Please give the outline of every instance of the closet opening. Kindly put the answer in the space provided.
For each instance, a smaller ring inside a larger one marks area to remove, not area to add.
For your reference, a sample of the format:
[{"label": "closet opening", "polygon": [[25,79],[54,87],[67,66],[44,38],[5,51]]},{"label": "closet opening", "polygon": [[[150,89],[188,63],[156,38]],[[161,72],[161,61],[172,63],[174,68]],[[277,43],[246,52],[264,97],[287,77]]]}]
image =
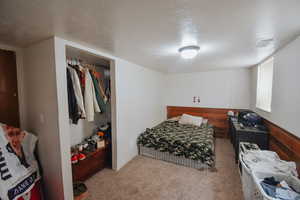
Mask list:
[{"label": "closet opening", "polygon": [[114,61],[110,59],[76,48],[70,46],[66,46],[66,68],[69,116],[69,128],[71,144],[72,164],[72,171],[73,183],[85,181],[96,173],[105,168],[116,169],[116,155],[115,108],[114,71]]}]

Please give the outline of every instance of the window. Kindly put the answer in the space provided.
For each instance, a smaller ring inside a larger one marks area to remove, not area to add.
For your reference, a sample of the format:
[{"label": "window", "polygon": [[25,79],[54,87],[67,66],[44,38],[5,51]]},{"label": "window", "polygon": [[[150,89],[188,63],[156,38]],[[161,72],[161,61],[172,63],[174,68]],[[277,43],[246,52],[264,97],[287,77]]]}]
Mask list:
[{"label": "window", "polygon": [[257,79],[257,88],[256,107],[258,108],[271,113],[272,90],[273,78],[273,58],[269,59],[258,66]]}]

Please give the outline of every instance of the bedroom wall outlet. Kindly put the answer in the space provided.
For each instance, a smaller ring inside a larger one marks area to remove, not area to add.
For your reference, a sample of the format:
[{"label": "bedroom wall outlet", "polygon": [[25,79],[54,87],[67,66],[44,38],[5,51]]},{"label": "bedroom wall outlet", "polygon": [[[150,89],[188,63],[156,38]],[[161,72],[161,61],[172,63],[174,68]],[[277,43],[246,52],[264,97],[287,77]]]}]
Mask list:
[{"label": "bedroom wall outlet", "polygon": [[43,124],[44,124],[45,120],[44,115],[42,114],[40,114],[40,123]]}]

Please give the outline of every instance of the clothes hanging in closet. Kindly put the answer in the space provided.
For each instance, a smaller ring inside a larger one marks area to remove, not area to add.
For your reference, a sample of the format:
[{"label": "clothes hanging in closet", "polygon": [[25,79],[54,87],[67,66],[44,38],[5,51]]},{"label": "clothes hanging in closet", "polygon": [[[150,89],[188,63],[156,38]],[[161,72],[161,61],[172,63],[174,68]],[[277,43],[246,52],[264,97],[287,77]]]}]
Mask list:
[{"label": "clothes hanging in closet", "polygon": [[95,90],[96,98],[100,108],[102,112],[105,112],[105,103],[102,97],[101,98],[101,93],[99,85],[99,82],[97,78],[92,71],[91,73],[90,71],[90,74],[92,78]]},{"label": "clothes hanging in closet", "polygon": [[78,107],[79,107],[79,110],[81,118],[85,118],[86,116],[85,112],[83,96],[80,81],[78,75],[75,69],[68,67],[71,77],[73,84],[74,92]]},{"label": "clothes hanging in closet", "polygon": [[106,112],[108,99],[106,94],[108,90],[109,85],[104,74],[104,69],[100,68],[101,72],[97,72],[94,66],[87,64],[82,64],[78,61],[67,60],[68,95],[69,109],[69,116],[72,121],[72,123],[77,124],[79,119],[85,119],[88,121],[94,121],[95,116],[95,112],[99,112],[103,113]]},{"label": "clothes hanging in closet", "polygon": [[94,113],[97,112],[101,112],[96,97],[95,89],[92,78],[88,69],[84,69],[85,71],[85,91],[84,95],[85,103],[86,115],[87,117],[85,118],[89,121],[94,121]]},{"label": "clothes hanging in closet", "polygon": [[72,123],[77,124],[79,119],[80,119],[80,114],[76,100],[73,84],[70,71],[67,67],[67,83],[68,99],[69,117],[71,119]]},{"label": "clothes hanging in closet", "polygon": [[81,88],[82,94],[82,96],[84,96],[85,84],[85,75],[84,68],[82,66],[78,65],[77,65],[70,66],[76,70],[78,77],[80,81]]},{"label": "clothes hanging in closet", "polygon": [[111,95],[110,86],[110,80],[108,77],[106,80],[106,85],[105,94],[109,101]]},{"label": "clothes hanging in closet", "polygon": [[101,78],[102,77],[100,72],[94,72],[94,74],[97,79],[97,80],[101,94],[102,97],[104,102],[107,103],[108,99],[105,93],[104,85],[103,87],[102,84],[103,86]]}]

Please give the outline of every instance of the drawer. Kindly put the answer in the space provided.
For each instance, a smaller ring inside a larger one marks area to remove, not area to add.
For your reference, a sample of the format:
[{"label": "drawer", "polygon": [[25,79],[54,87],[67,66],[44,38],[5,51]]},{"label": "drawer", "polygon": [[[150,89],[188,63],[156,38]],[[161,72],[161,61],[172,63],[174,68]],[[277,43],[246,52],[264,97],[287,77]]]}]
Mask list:
[{"label": "drawer", "polygon": [[106,157],[107,159],[106,152],[104,151],[100,151],[95,153],[91,154],[93,155],[86,156],[88,157],[84,160],[80,161],[76,164],[73,164],[72,166],[73,180],[76,181],[84,181],[90,177],[104,168],[105,168],[106,164]]}]

